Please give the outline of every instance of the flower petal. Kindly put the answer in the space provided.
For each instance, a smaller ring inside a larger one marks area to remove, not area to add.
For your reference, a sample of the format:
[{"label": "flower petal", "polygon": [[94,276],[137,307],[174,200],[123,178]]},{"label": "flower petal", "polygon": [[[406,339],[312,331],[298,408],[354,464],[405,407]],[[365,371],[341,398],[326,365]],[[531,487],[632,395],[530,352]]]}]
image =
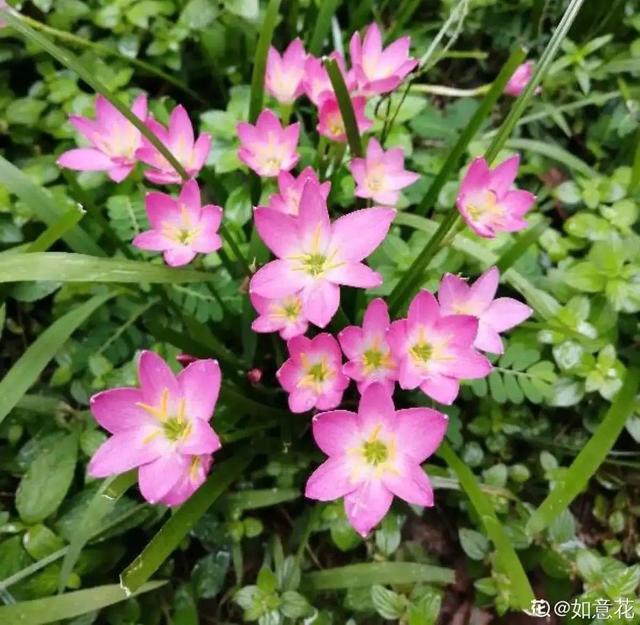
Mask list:
[{"label": "flower petal", "polygon": [[357,486],[350,480],[351,474],[348,459],[344,456],[330,458],[317,468],[308,479],[305,489],[305,495],[307,498],[314,499],[321,501],[331,501],[343,497],[354,490]]},{"label": "flower petal", "polygon": [[[98,478],[119,474],[153,461],[165,452],[165,442],[158,427],[154,426],[145,426],[139,429],[117,432],[103,443],[94,454],[90,461],[88,468],[89,475]],[[160,435],[154,436],[157,432]]]},{"label": "flower petal", "polygon": [[136,388],[116,388],[101,392],[92,396],[90,400],[90,408],[93,415],[101,427],[112,433],[136,428],[148,423],[153,424],[153,418],[138,405],[143,399],[141,391]]},{"label": "flower petal", "polygon": [[113,167],[113,162],[109,156],[96,149],[90,148],[77,148],[65,152],[58,158],[57,163],[60,166],[78,171],[106,171]]},{"label": "flower petal", "polygon": [[138,373],[142,395],[146,404],[156,407],[160,405],[164,392],[168,392],[170,403],[176,401],[180,394],[180,391],[177,379],[165,361],[158,355],[151,351],[143,351],[140,355],[138,362]]},{"label": "flower petal", "polygon": [[299,246],[296,222],[291,216],[267,207],[257,207],[254,212],[254,222],[260,236],[269,249],[278,257],[285,257],[293,253]]},{"label": "flower petal", "polygon": [[319,281],[314,284],[302,292],[301,297],[304,316],[310,321],[319,327],[324,328],[331,320],[335,314],[339,306],[340,300],[340,290],[338,286],[328,281]]},{"label": "flower petal", "polygon": [[383,484],[381,480],[371,480],[362,484],[354,491],[345,496],[345,511],[352,526],[363,538],[384,518],[390,507],[394,496]]},{"label": "flower petal", "polygon": [[194,455],[198,455],[212,453],[221,448],[221,443],[219,437],[211,427],[207,421],[196,419],[191,423],[191,427],[189,435],[186,439],[178,444],[177,449],[181,454]]},{"label": "flower petal", "polygon": [[211,419],[217,403],[221,382],[221,371],[218,362],[212,359],[201,359],[190,364],[178,374],[177,379],[182,396],[185,402],[185,410],[189,419],[196,419],[207,422]]},{"label": "flower petal", "polygon": [[152,504],[158,503],[177,483],[188,468],[188,463],[185,457],[177,453],[173,452],[140,467],[138,476],[140,491],[144,498]]},{"label": "flower petal", "polygon": [[372,253],[382,242],[388,233],[391,224],[397,211],[389,208],[374,207],[355,211],[341,217],[334,222],[332,228],[331,244],[335,247],[342,258],[349,261],[361,261]]},{"label": "flower petal", "polygon": [[397,411],[395,429],[399,445],[403,453],[419,463],[423,462],[437,450],[443,440],[448,424],[448,417],[439,411],[428,408],[410,408]]},{"label": "flower petal", "polygon": [[384,486],[396,496],[411,504],[429,507],[434,506],[434,498],[432,486],[426,474],[420,466],[408,461],[399,464],[405,466],[396,473],[386,473],[383,477]]}]

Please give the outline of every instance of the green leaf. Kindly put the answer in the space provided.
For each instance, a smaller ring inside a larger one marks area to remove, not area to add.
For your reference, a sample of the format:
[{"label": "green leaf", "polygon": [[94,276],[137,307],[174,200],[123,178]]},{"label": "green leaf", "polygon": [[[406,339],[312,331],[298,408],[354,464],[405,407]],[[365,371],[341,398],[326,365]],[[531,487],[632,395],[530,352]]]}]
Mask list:
[{"label": "green leaf", "polygon": [[517,150],[527,151],[540,154],[546,158],[554,160],[561,163],[574,172],[582,174],[591,178],[597,177],[597,172],[583,161],[564,149],[552,143],[532,140],[528,139],[512,139],[506,142],[506,147],[510,149]]},{"label": "green leaf", "polygon": [[484,559],[488,553],[489,549],[489,542],[486,536],[477,531],[465,528],[460,528],[458,531],[461,547],[469,558],[480,561]]},{"label": "green leaf", "polygon": [[211,280],[211,274],[199,271],[172,268],[147,262],[114,258],[99,258],[92,256],[59,252],[44,252],[29,254],[13,254],[0,257],[0,282],[35,281],[84,282],[114,282],[138,284],[142,282],[158,283],[201,282]]},{"label": "green leaf", "polygon": [[[82,615],[125,600],[132,595],[117,585],[108,585],[64,594],[53,597],[38,599],[0,607],[0,625],[42,625]],[[146,593],[158,589],[167,583],[163,581],[153,581],[140,588],[136,595]]]},{"label": "green leaf", "polygon": [[306,598],[296,591],[289,590],[282,593],[280,609],[283,615],[291,619],[300,619],[313,614],[313,608],[306,599]]},{"label": "green leaf", "polygon": [[514,242],[499,256],[496,265],[502,274],[515,264],[520,257],[525,253],[530,246],[537,242],[542,234],[549,225],[549,219],[543,219],[534,226],[529,228],[521,235],[515,238]]},{"label": "green leaf", "polygon": [[256,120],[263,107],[264,95],[264,86],[267,57],[277,20],[280,3],[280,0],[269,0],[266,10],[256,49],[251,82],[251,87],[249,105],[249,122],[253,124]]},{"label": "green leaf", "polygon": [[166,559],[180,544],[199,520],[210,507],[229,487],[246,468],[260,449],[256,445],[241,451],[215,468],[207,480],[189,500],[180,507],[147,544],[141,554],[121,573],[121,583],[124,588],[134,591],[141,587],[158,569]]},{"label": "green leaf", "polygon": [[473,507],[480,518],[486,533],[493,543],[496,550],[497,561],[503,574],[508,575],[511,582],[514,607],[524,609],[530,606],[535,597],[526,574],[508,535],[498,519],[489,497],[482,492],[474,475],[466,465],[455,453],[446,440],[441,446],[438,453],[456,474]]},{"label": "green leaf", "polygon": [[55,512],[62,502],[71,484],[76,466],[78,445],[78,438],[76,434],[70,434],[55,445],[44,449],[34,460],[20,483],[16,492],[16,508],[22,520],[26,523],[31,524],[40,522]]},{"label": "green leaf", "polygon": [[626,420],[633,412],[635,399],[640,381],[640,367],[634,366],[627,370],[623,386],[595,432],[553,489],[529,519],[526,528],[530,535],[540,532],[570,505],[573,500],[584,488],[608,455],[625,425]]},{"label": "green leaf", "polygon": [[321,54],[324,42],[331,28],[331,20],[341,0],[323,0],[320,4],[318,14],[315,21],[315,24],[309,44],[309,53],[316,56],[320,56]]},{"label": "green leaf", "polygon": [[[0,155],[0,184],[21,199],[31,210],[35,216],[49,226],[54,227],[64,218],[65,214],[58,206],[47,191],[33,183],[30,178]],[[76,226],[61,237],[74,252],[103,256],[104,252],[82,228]]]},{"label": "green leaf", "polygon": [[390,620],[395,620],[400,618],[403,614],[405,606],[405,600],[403,596],[393,591],[388,589],[381,585],[376,584],[371,587],[371,596],[373,604],[377,613],[384,618]]},{"label": "green leaf", "polygon": [[341,115],[345,128],[349,146],[352,156],[360,158],[363,156],[363,148],[352,101],[341,71],[335,59],[327,59],[324,63],[334,91],[336,96]]},{"label": "green leaf", "polygon": [[198,561],[193,568],[191,575],[195,594],[198,599],[209,599],[213,598],[222,590],[230,561],[230,552],[222,549],[214,553],[211,553]]},{"label": "green leaf", "polygon": [[187,583],[177,587],[173,601],[173,610],[171,619],[172,625],[200,625],[198,613],[197,605],[190,587]]},{"label": "green leaf", "polygon": [[58,319],[34,341],[13,366],[0,382],[0,423],[28,390],[37,380],[44,369],[75,330],[98,308],[115,295],[114,293],[97,295]]},{"label": "green leaf", "polygon": [[360,587],[369,587],[375,584],[411,584],[421,582],[441,584],[449,584],[454,582],[454,573],[452,569],[422,564],[405,562],[377,562],[356,564],[309,573],[302,577],[302,588],[310,590],[330,590]]},{"label": "green leaf", "polygon": [[98,531],[101,523],[113,510],[120,497],[137,481],[137,471],[133,470],[113,478],[105,480],[98,490],[72,533],[71,539],[61,567],[58,586],[58,593],[63,591],[85,545]]}]

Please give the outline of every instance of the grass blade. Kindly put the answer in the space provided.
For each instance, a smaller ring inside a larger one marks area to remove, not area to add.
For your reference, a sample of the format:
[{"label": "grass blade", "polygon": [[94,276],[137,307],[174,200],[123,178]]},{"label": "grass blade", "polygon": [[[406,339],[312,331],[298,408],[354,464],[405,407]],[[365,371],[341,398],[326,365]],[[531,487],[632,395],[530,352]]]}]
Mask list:
[{"label": "grass blade", "polygon": [[537,241],[549,225],[549,220],[545,218],[532,227],[527,229],[524,233],[516,238],[513,242],[499,257],[496,263],[496,265],[502,274],[516,263],[520,257],[525,253],[527,249]]},{"label": "grass blade", "polygon": [[[33,183],[23,172],[0,155],[0,184],[14,194],[28,206],[36,217],[51,228],[61,220],[64,214],[47,191]],[[81,227],[77,226],[64,233],[61,237],[74,252],[104,256],[104,252]]]},{"label": "grass blade", "polygon": [[343,120],[350,149],[353,157],[361,158],[363,155],[363,151],[361,139],[351,98],[344,80],[343,76],[337,63],[334,59],[326,59],[325,65],[333,88],[335,92],[341,115]]},{"label": "grass blade", "polygon": [[570,28],[579,12],[584,0],[570,0],[569,4],[534,70],[533,76],[510,110],[508,116],[504,121],[486,153],[485,158],[490,164],[496,158],[529,104],[537,88],[545,76],[562,42],[568,34]]},{"label": "grass blade", "polygon": [[[56,596],[22,602],[7,606],[0,607],[0,625],[42,625],[65,619],[70,619],[114,604],[123,601],[131,596],[118,585],[108,585],[64,594]],[[137,595],[153,591],[165,585],[166,581],[153,581],[140,588]]]},{"label": "grass blade", "polygon": [[118,500],[137,480],[137,471],[134,470],[106,480],[102,484],[90,503],[69,544],[61,567],[58,584],[58,592],[62,593],[86,543],[94,536],[101,520],[110,513]]},{"label": "grass blade", "polygon": [[359,587],[369,587],[374,584],[412,584],[420,582],[442,584],[451,584],[456,580],[452,569],[422,564],[406,562],[373,562],[349,565],[342,567],[327,569],[306,574],[302,579],[302,587],[306,590],[332,590]]},{"label": "grass blade", "polygon": [[341,0],[323,0],[320,4],[319,10],[311,38],[309,42],[309,50],[310,54],[317,56],[321,54],[324,42],[326,39],[331,28],[331,20]]},{"label": "grass blade", "polygon": [[60,252],[38,252],[40,253],[12,254],[0,258],[0,283],[22,281],[94,282],[101,283],[111,282],[130,283],[138,283],[142,282],[157,283],[203,282],[211,279],[211,274],[194,270],[176,269],[143,261],[138,261],[115,258],[99,258],[85,255]]},{"label": "grass blade", "polygon": [[31,253],[44,252],[60,239],[79,222],[86,213],[78,204],[65,212],[57,221],[52,224],[28,246],[26,253]]},{"label": "grass blade", "polygon": [[446,441],[441,446],[438,453],[457,476],[463,489],[480,519],[488,536],[493,543],[496,550],[497,560],[503,574],[508,575],[510,580],[513,593],[514,607],[522,609],[529,608],[535,597],[526,574],[515,550],[506,532],[497,517],[490,500],[482,491],[474,475],[464,462],[460,459]]},{"label": "grass blade", "polygon": [[575,459],[564,476],[535,511],[525,527],[530,535],[543,531],[560,514],[567,508],[578,494],[583,490],[611,450],[624,427],[626,421],[634,409],[634,403],[640,381],[640,367],[635,366],[628,368],[623,385],[599,426]]},{"label": "grass blade", "polygon": [[228,488],[246,468],[257,453],[255,445],[239,452],[231,458],[216,466],[203,486],[185,503],[180,507],[147,544],[141,553],[122,573],[120,578],[122,587],[133,593],[144,585],[184,539],[192,528],[209,508]]},{"label": "grass blade", "polygon": [[22,397],[37,380],[47,365],[70,336],[90,315],[108,300],[113,297],[116,293],[108,293],[94,296],[73,310],[58,319],[37,338],[18,360],[0,382],[0,421],[1,423]]},{"label": "grass blade", "polygon": [[471,141],[477,133],[481,126],[504,91],[506,84],[517,68],[524,60],[527,52],[522,48],[517,48],[511,54],[460,136],[437,175],[430,186],[422,200],[415,210],[416,214],[425,214],[432,207],[444,185],[449,179]]},{"label": "grass blade", "polygon": [[60,47],[43,34],[35,30],[23,21],[21,16],[13,11],[0,9],[0,14],[6,22],[26,39],[40,47],[63,65],[74,72],[97,93],[99,93],[109,100],[114,107],[138,129],[141,133],[164,157],[181,177],[186,180],[189,176],[184,167],[158,137],[117,97],[96,76],[95,72],[84,64],[78,57],[69,51]]},{"label": "grass blade", "polygon": [[505,143],[507,148],[537,153],[543,155],[549,159],[555,160],[566,166],[567,168],[590,178],[598,177],[598,173],[586,163],[566,150],[552,143],[539,141],[528,139],[512,139]]},{"label": "grass blade", "polygon": [[269,0],[257,45],[252,75],[249,108],[249,122],[253,124],[256,120],[263,107],[265,75],[268,51],[271,43],[277,20],[280,3],[280,0]]}]

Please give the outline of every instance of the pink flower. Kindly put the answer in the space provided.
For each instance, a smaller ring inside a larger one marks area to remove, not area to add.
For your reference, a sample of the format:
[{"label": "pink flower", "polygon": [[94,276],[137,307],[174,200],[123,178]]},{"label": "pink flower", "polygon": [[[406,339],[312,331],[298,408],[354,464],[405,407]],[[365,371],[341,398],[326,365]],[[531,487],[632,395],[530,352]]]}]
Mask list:
[{"label": "pink flower", "polygon": [[[97,118],[93,120],[77,115],[71,115],[69,121],[81,135],[87,139],[91,147],[72,149],[63,153],[56,162],[61,166],[79,171],[105,171],[113,181],[120,182],[128,176],[136,165],[136,152],[141,144],[141,133],[105,98],[98,94],[95,105]],[[147,98],[142,94],[135,99],[131,111],[143,121],[147,114]]]},{"label": "pink flower", "polygon": [[393,91],[418,64],[417,60],[409,56],[410,37],[406,36],[397,40],[383,50],[381,33],[377,24],[373,23],[367,28],[362,44],[359,32],[353,34],[350,44],[350,55],[359,90],[368,94],[381,94]]},{"label": "pink flower", "polygon": [[435,297],[427,291],[421,291],[411,302],[408,313],[408,318],[393,322],[387,337],[393,353],[399,364],[399,384],[404,389],[413,389],[420,387],[423,392],[442,404],[451,404],[455,399],[459,391],[459,380],[481,378],[487,376],[491,370],[491,363],[472,347],[477,334],[478,320],[474,317],[467,315],[442,315]]},{"label": "pink flower", "polygon": [[[188,115],[183,106],[179,105],[172,110],[167,129],[151,117],[147,119],[147,125],[158,138],[168,149],[185,169],[190,178],[197,176],[207,160],[211,147],[212,137],[207,133],[201,133],[195,141],[193,127]],[[183,180],[172,166],[157,150],[148,140],[143,137],[143,146],[135,153],[138,158],[152,168],[144,173],[146,178],[155,184],[178,184]]]},{"label": "pink flower", "polygon": [[307,479],[305,497],[322,501],[330,501],[344,497],[345,510],[350,523],[363,537],[385,517],[395,495],[411,504],[421,506],[434,506],[434,495],[430,481],[420,465],[437,450],[444,437],[447,426],[447,416],[431,408],[415,408],[396,410],[390,392],[379,384],[374,384],[364,391],[359,404],[358,413],[342,410],[321,413],[313,417],[313,433],[317,446],[330,457]]},{"label": "pink flower", "polygon": [[[342,117],[337,100],[332,95],[324,98],[320,104],[318,116],[319,120],[317,127],[318,132],[322,135],[334,141],[341,142],[346,142],[347,138],[345,126]],[[372,121],[365,116],[366,97],[362,96],[351,97],[356,119],[356,124],[361,135],[372,126]]]},{"label": "pink flower", "polygon": [[318,185],[323,198],[326,200],[330,192],[331,184],[329,181],[320,183],[314,170],[310,167],[306,167],[296,179],[290,172],[282,171],[278,174],[278,183],[279,193],[271,196],[269,203],[269,208],[290,215],[297,216],[299,211],[300,201],[303,189],[307,180],[311,180]]},{"label": "pink flower", "polygon": [[344,373],[357,382],[360,393],[364,392],[369,385],[379,382],[392,394],[397,376],[397,364],[394,358],[387,340],[390,322],[387,306],[384,300],[378,298],[371,301],[364,315],[362,327],[350,326],[344,329],[339,333],[338,338],[343,351],[349,360],[343,368]]},{"label": "pink flower", "polygon": [[282,104],[290,104],[303,93],[302,81],[305,74],[305,64],[307,57],[302,41],[298,37],[288,45],[282,57],[272,45],[268,53],[265,77],[265,89]]},{"label": "pink flower", "polygon": [[[512,75],[505,87],[504,92],[506,94],[514,97],[518,97],[526,87],[532,78],[534,66],[533,61],[527,61],[519,66]],[[535,94],[540,93],[541,87],[536,87]]]},{"label": "pink flower", "polygon": [[295,413],[301,413],[316,408],[325,410],[334,408],[341,402],[343,394],[349,383],[348,378],[342,373],[342,354],[336,338],[327,333],[320,333],[312,339],[302,336],[293,337],[287,343],[289,358],[278,371],[276,375],[281,385],[289,394],[288,402],[290,410]]},{"label": "pink flower", "polygon": [[527,191],[512,188],[519,166],[519,156],[514,154],[492,170],[488,166],[484,158],[476,158],[471,164],[460,186],[456,202],[458,209],[468,226],[478,235],[487,238],[493,238],[499,232],[512,232],[526,228],[528,224],[523,218],[535,202],[536,196]]},{"label": "pink flower", "polygon": [[171,266],[179,266],[187,264],[199,253],[210,253],[221,247],[222,241],[217,233],[222,219],[222,208],[214,205],[201,205],[200,191],[197,182],[190,180],[183,187],[177,199],[161,192],[152,192],[146,195],[145,208],[152,228],[134,237],[133,245],[141,249],[155,251],[163,251],[165,262]]},{"label": "pink flower", "polygon": [[471,315],[478,319],[478,332],[473,344],[475,348],[484,351],[499,354],[503,353],[504,347],[499,333],[512,328],[526,320],[533,313],[532,309],[517,300],[505,297],[494,299],[499,284],[500,274],[497,267],[491,267],[471,285],[461,278],[451,274],[446,274],[439,285],[438,298],[443,316],[456,314]]},{"label": "pink flower", "polygon": [[[308,97],[318,108],[325,97],[335,97],[331,81],[322,60],[311,55],[308,55],[305,65],[305,74],[303,80],[303,88]],[[347,72],[344,58],[337,52],[332,52],[328,58],[335,60],[341,71],[347,87],[350,92],[355,88],[355,78],[352,72]]]},{"label": "pink flower", "polygon": [[308,328],[308,322],[302,311],[302,301],[299,295],[294,294],[277,299],[266,299],[254,293],[250,293],[250,298],[253,305],[259,315],[253,322],[251,327],[254,332],[262,333],[279,332],[281,337],[286,340],[305,333]]},{"label": "pink flower", "polygon": [[151,351],[143,351],[138,362],[139,388],[121,387],[98,393],[91,398],[90,408],[98,423],[112,435],[95,453],[89,464],[89,475],[97,478],[115,475],[137,468],[140,488],[143,497],[152,503],[163,501],[169,505],[177,505],[186,499],[202,482],[211,463],[210,455],[221,447],[220,440],[209,423],[217,401],[221,380],[220,368],[216,360],[199,360],[189,365],[176,376],[161,357]]},{"label": "pink flower", "polygon": [[350,170],[356,182],[355,196],[364,198],[370,198],[381,204],[391,206],[396,204],[399,194],[399,190],[412,184],[419,179],[419,175],[413,172],[404,169],[404,153],[402,148],[394,148],[384,151],[378,141],[372,137],[368,144],[365,158],[355,158],[351,161]]},{"label": "pink flower", "polygon": [[171,507],[178,506],[188,499],[204,482],[208,474],[213,463],[213,458],[211,454],[202,454],[204,455],[186,456],[181,456],[182,468],[182,474],[175,484],[159,502]]},{"label": "pink flower", "polygon": [[381,276],[361,262],[378,247],[386,235],[396,212],[392,209],[377,207],[355,211],[343,216],[331,224],[326,203],[317,184],[309,179],[303,190],[298,218],[264,207],[258,207],[254,213],[256,227],[262,239],[278,259],[268,263],[252,276],[249,292],[270,299],[278,299],[297,294],[301,297],[303,317],[320,327],[325,327],[338,309],[340,298],[340,285],[362,288],[374,288],[382,283]]},{"label": "pink flower", "polygon": [[300,123],[295,123],[283,128],[275,114],[270,109],[265,109],[259,116],[254,126],[246,122],[240,122],[237,126],[237,131],[240,141],[240,147],[238,153],[239,159],[260,176],[269,177],[275,177],[282,171],[288,171],[294,167],[300,158],[297,149],[300,131]]}]

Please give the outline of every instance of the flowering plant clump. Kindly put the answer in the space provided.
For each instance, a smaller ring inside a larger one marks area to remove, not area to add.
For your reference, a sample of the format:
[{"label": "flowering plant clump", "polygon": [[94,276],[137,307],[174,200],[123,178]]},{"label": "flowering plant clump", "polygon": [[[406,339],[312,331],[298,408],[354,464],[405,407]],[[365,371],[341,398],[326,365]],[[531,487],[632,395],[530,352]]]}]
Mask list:
[{"label": "flowering plant clump", "polygon": [[493,623],[509,610],[550,618],[604,619],[635,624],[640,573],[636,543],[640,372],[637,355],[640,302],[640,186],[636,33],[640,27],[629,0],[602,9],[580,0],[549,3],[454,0],[440,3],[234,2],[151,0],[64,2],[0,0],[1,79],[0,232],[0,623],[34,623],[174,625],[253,622],[264,625]]}]

